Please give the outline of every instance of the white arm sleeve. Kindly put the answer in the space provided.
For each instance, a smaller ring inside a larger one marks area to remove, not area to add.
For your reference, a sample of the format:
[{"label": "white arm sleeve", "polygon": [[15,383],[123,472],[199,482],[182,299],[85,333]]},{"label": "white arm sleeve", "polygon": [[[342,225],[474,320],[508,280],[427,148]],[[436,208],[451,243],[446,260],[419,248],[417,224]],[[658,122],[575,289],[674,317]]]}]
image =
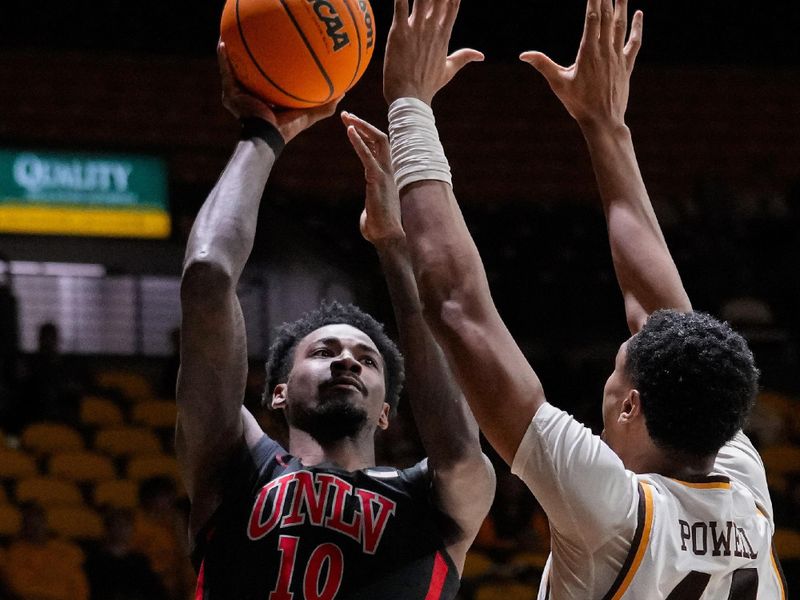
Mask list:
[{"label": "white arm sleeve", "polygon": [[615,536],[621,536],[629,540],[636,526],[638,498],[638,480],[632,472],[626,470],[621,460],[600,438],[568,414],[546,403],[536,413],[516,453],[511,470],[524,481],[545,510],[555,535],[589,549],[598,548]]}]

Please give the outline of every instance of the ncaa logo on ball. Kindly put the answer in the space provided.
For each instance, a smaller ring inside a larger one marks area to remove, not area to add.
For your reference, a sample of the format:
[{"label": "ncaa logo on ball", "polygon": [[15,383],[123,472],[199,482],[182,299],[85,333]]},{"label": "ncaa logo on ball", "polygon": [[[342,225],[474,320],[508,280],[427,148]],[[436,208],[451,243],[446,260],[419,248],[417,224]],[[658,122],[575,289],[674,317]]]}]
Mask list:
[{"label": "ncaa logo on ball", "polygon": [[333,5],[326,0],[308,0],[321,23],[325,26],[326,34],[333,43],[333,51],[336,52],[349,45],[350,41],[348,34],[341,31],[344,25],[338,13]]}]

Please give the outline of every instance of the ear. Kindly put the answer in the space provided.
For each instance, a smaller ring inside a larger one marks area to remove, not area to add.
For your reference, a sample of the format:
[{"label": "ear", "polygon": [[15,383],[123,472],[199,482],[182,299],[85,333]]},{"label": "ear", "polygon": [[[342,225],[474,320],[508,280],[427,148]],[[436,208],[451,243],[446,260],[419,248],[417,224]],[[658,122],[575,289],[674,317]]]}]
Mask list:
[{"label": "ear", "polygon": [[277,385],[273,391],[271,404],[271,408],[277,410],[285,409],[287,401],[287,383],[282,383]]},{"label": "ear", "polygon": [[387,429],[389,425],[389,421],[390,405],[384,402],[381,412],[378,419],[378,427],[383,430]]},{"label": "ear", "polygon": [[624,423],[633,421],[643,414],[641,408],[641,400],[639,392],[635,389],[630,389],[622,403],[621,410],[618,421]]}]

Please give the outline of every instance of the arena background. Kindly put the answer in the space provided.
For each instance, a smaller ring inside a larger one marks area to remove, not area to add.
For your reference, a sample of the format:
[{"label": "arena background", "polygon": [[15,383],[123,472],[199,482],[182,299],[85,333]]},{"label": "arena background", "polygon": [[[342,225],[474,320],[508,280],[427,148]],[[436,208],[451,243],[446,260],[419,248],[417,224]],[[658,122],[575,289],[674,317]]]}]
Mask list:
[{"label": "arena background", "polygon": [[[164,166],[172,227],[166,240],[0,234],[0,407],[6,446],[0,454],[0,526],[6,593],[19,579],[62,590],[51,598],[83,598],[81,575],[103,547],[102,508],[110,503],[130,508],[106,520],[134,524],[120,542],[148,555],[170,598],[189,598],[192,584],[180,531],[185,508],[179,483],[172,503],[170,459],[145,461],[149,455],[170,455],[175,363],[171,335],[179,320],[178,289],[183,245],[196,212],[226,162],[237,137],[237,125],[221,106],[215,51],[221,2],[53,2],[4,4],[0,16],[0,152],[147,156]],[[787,576],[796,580],[800,546],[800,386],[797,341],[800,334],[800,37],[800,7],[795,3],[631,2],[646,11],[644,44],[633,81],[628,117],[645,180],[694,306],[731,320],[750,340],[763,373],[763,390],[749,430],[767,462],[780,533],[777,539]],[[500,312],[542,378],[550,400],[597,429],[602,386],[626,329],[588,156],[578,130],[535,71],[515,59],[521,50],[541,49],[563,63],[572,61],[580,35],[584,2],[464,2],[452,44],[484,50],[487,62],[469,66],[433,103],[454,176],[456,192],[483,257]],[[289,144],[271,178],[261,210],[256,247],[241,286],[252,363],[247,401],[272,435],[281,436],[281,421],[257,408],[264,356],[273,327],[328,297],[355,301],[392,326],[391,310],[374,251],[357,233],[363,190],[362,172],[337,119],[329,119]],[[463,598],[532,597],[547,548],[546,522],[524,488],[498,460],[499,497],[468,564]],[[380,87],[381,52],[391,18],[391,1],[374,2],[380,44],[367,74],[340,106],[381,126],[387,121]],[[37,521],[28,499],[45,506],[44,519],[60,540],[48,573],[29,572],[13,563],[22,519]],[[81,446],[109,457],[111,472],[82,475],[74,486],[22,484],[58,472],[58,459]],[[406,404],[379,445],[381,461],[404,466],[422,456]],[[59,351],[39,350],[41,325],[55,324]],[[30,426],[41,421],[69,423],[76,435]],[[130,448],[118,442],[122,425],[138,427]],[[121,480],[119,496],[98,493],[108,477]],[[145,480],[145,505],[135,496]]]}]

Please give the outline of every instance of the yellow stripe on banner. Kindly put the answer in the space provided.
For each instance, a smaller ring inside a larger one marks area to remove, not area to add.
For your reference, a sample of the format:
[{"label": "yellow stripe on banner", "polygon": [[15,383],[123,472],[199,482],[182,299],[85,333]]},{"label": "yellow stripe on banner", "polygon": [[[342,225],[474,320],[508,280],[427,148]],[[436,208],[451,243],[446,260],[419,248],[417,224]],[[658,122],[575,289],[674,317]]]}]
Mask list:
[{"label": "yellow stripe on banner", "polygon": [[149,208],[135,209],[56,207],[52,206],[35,206],[16,204],[0,204],[0,232],[24,234],[65,235],[111,237],[169,238],[171,225],[169,214],[162,210]]},{"label": "yellow stripe on banner", "polygon": [[670,478],[675,482],[687,487],[697,489],[730,489],[731,486],[729,482],[710,482],[700,483],[686,482],[678,479]]},{"label": "yellow stripe on banner", "polygon": [[619,600],[625,593],[637,571],[642,561],[648,545],[652,529],[653,515],[653,499],[652,490],[649,483],[640,481],[640,483],[645,495],[645,522],[642,533],[642,536],[633,561],[627,574],[612,600]]}]

